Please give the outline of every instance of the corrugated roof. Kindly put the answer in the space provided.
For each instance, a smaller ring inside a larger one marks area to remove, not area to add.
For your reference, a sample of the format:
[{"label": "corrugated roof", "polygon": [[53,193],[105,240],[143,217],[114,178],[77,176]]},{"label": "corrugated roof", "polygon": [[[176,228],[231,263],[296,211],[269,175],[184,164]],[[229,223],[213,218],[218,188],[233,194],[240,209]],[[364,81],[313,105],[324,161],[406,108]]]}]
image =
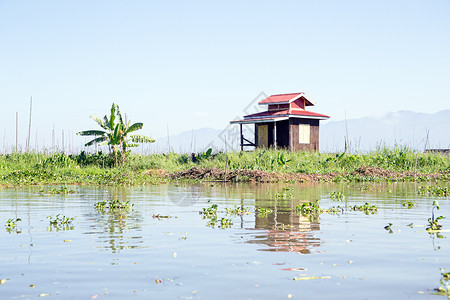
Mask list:
[{"label": "corrugated roof", "polygon": [[299,93],[282,94],[276,95],[272,95],[265,99],[259,102],[260,105],[275,104],[286,104],[291,102],[303,96],[306,100],[306,105],[309,106],[314,105],[312,101],[308,99],[304,93],[302,92],[301,92]]}]

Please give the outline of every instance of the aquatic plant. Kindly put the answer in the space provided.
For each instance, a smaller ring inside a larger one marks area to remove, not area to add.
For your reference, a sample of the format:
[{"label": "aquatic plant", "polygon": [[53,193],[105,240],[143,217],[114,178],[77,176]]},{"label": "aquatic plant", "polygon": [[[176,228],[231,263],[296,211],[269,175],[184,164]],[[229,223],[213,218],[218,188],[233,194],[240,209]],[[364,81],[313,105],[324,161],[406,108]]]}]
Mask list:
[{"label": "aquatic plant", "polygon": [[96,203],[94,206],[98,211],[103,212],[108,211],[106,210],[113,211],[128,211],[135,205],[129,201],[122,201],[118,199],[110,199],[108,200],[104,200]]},{"label": "aquatic plant", "polygon": [[321,214],[324,211],[320,208],[319,201],[318,199],[317,201],[313,202],[306,202],[300,205],[297,205],[294,210],[297,214],[308,215],[314,214],[317,215],[317,214]]},{"label": "aquatic plant", "polygon": [[378,211],[378,207],[375,205],[369,205],[367,202],[363,205],[358,205],[350,206],[350,209],[354,211],[362,211],[366,214],[372,213],[373,214],[377,212]]},{"label": "aquatic plant", "polygon": [[449,282],[450,278],[450,272],[446,272],[446,269],[441,268],[441,274],[440,285],[439,287],[435,289],[436,293],[439,295],[448,296],[446,297],[450,298],[450,286]]},{"label": "aquatic plant", "polygon": [[72,225],[72,221],[76,218],[70,217],[62,216],[59,214],[57,214],[54,219],[52,216],[46,216],[49,221],[49,225],[48,230],[52,230],[52,228],[58,230],[71,230],[75,228]]},{"label": "aquatic plant", "polygon": [[447,187],[441,187],[429,186],[425,186],[423,187],[419,187],[419,188],[417,192],[420,195],[427,195],[440,196],[445,197],[443,196],[448,196],[450,191]]},{"label": "aquatic plant", "polygon": [[436,199],[433,203],[432,214],[431,218],[428,218],[428,227],[425,229],[429,231],[433,231],[440,230],[442,226],[443,225],[438,224],[438,222],[439,220],[445,218],[442,216],[436,217],[434,212],[435,208],[437,210],[439,210],[439,203]]},{"label": "aquatic plant", "polygon": [[407,201],[403,203],[402,202],[402,206],[408,208],[408,209],[410,208],[417,207],[417,203],[409,200]]},{"label": "aquatic plant", "polygon": [[336,207],[334,206],[329,208],[325,210],[323,210],[323,211],[330,214],[338,214],[343,213],[345,209],[343,207],[339,206]]},{"label": "aquatic plant", "polygon": [[67,187],[65,186],[61,186],[63,187],[53,187],[49,190],[40,189],[40,193],[56,194],[61,195],[65,195],[71,193],[75,193],[75,191],[70,189]]},{"label": "aquatic plant", "polygon": [[268,208],[257,207],[255,210],[255,212],[259,215],[267,215],[271,213],[272,213],[272,209]]},{"label": "aquatic plant", "polygon": [[17,219],[8,219],[5,225],[5,228],[8,233],[10,233],[14,232],[18,234],[21,233],[21,229],[18,228],[18,222],[23,221],[19,218],[15,218]]},{"label": "aquatic plant", "polygon": [[20,217],[15,219],[8,219],[5,225],[6,228],[12,229],[16,227],[17,223],[21,221]]},{"label": "aquatic plant", "polygon": [[204,218],[210,218],[216,216],[217,216],[217,212],[218,206],[217,204],[212,204],[210,207],[206,208],[202,208],[202,212],[201,210],[200,213],[203,217]]},{"label": "aquatic plant", "polygon": [[388,231],[389,231],[390,234],[394,233],[393,232],[391,226],[394,224],[392,223],[388,223],[388,225],[384,226],[384,229]]},{"label": "aquatic plant", "polygon": [[226,213],[232,215],[240,215],[249,214],[250,212],[248,208],[238,206],[234,205],[234,208],[225,208]]},{"label": "aquatic plant", "polygon": [[232,223],[233,224],[231,219],[223,218],[222,217],[219,221],[219,227],[222,228],[227,228],[231,227]]},{"label": "aquatic plant", "polygon": [[330,197],[331,199],[340,201],[344,199],[345,197],[344,193],[340,191],[335,191],[330,194]]}]

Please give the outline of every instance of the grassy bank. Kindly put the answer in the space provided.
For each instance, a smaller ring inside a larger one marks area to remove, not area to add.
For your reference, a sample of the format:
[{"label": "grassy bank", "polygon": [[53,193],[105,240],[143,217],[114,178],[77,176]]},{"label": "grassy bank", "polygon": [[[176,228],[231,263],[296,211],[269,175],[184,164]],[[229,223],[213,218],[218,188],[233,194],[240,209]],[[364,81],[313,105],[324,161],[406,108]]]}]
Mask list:
[{"label": "grassy bank", "polygon": [[[191,155],[174,153],[146,155],[130,155],[125,166],[117,167],[111,167],[111,161],[107,154],[91,154],[67,155],[59,154],[47,155],[35,153],[11,154],[0,156],[0,185],[56,184],[90,184],[113,185],[131,185],[152,184],[167,180],[163,174],[186,170],[194,167],[226,169],[231,172],[242,169],[269,172],[316,174],[341,173],[345,175],[363,167],[374,167],[389,171],[428,174],[450,172],[450,156],[437,153],[420,153],[404,148],[387,148],[365,154],[349,154],[345,153],[331,154],[312,152],[294,153],[282,150],[259,150],[252,152],[233,152],[212,154],[208,153],[197,154],[193,160]],[[447,180],[449,174],[440,177]],[[352,178],[343,176],[344,181]]]}]

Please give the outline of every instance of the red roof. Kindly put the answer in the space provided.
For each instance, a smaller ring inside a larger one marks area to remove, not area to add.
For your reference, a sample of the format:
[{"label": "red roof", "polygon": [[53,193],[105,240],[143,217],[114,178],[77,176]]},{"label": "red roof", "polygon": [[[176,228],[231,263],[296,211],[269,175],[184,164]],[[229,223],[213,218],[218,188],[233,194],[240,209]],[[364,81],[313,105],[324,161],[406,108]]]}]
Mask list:
[{"label": "red roof", "polygon": [[244,116],[244,119],[263,118],[270,118],[288,116],[297,116],[302,117],[300,116],[309,117],[314,117],[322,119],[327,119],[330,117],[329,116],[309,111],[301,110],[282,110],[280,111],[266,111],[249,115]]},{"label": "red roof", "polygon": [[260,105],[269,104],[286,104],[291,102],[301,97],[303,97],[307,100],[306,105],[314,105],[310,100],[306,98],[305,94],[302,92],[298,93],[282,94],[276,95],[272,95],[265,99],[259,102]]}]

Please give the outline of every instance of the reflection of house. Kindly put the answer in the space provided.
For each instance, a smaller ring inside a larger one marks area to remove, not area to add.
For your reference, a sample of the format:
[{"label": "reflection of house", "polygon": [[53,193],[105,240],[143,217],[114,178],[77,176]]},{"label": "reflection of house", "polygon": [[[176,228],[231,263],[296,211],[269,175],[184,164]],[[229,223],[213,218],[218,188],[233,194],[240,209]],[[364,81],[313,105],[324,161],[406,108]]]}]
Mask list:
[{"label": "reflection of house", "polygon": [[255,224],[255,229],[268,229],[264,232],[258,231],[248,243],[257,244],[263,244],[269,247],[261,250],[266,251],[299,252],[297,253],[307,254],[311,253],[311,248],[320,246],[320,239],[315,236],[314,231],[320,230],[319,219],[311,221],[306,217],[296,214],[294,210],[280,207],[276,207],[272,213],[265,215],[256,215]]},{"label": "reflection of house", "polygon": [[[292,151],[298,151],[309,150],[318,151],[319,147],[319,120],[324,120],[329,118],[329,116],[305,110],[307,106],[314,106],[313,102],[303,93],[273,95],[259,102],[259,105],[267,105],[269,110],[245,116],[242,120],[231,121],[232,124],[240,124],[241,150],[246,146],[252,146],[265,148],[270,147],[279,147],[288,149]],[[255,142],[253,143],[243,137],[242,130],[242,124],[255,124]]]}]

